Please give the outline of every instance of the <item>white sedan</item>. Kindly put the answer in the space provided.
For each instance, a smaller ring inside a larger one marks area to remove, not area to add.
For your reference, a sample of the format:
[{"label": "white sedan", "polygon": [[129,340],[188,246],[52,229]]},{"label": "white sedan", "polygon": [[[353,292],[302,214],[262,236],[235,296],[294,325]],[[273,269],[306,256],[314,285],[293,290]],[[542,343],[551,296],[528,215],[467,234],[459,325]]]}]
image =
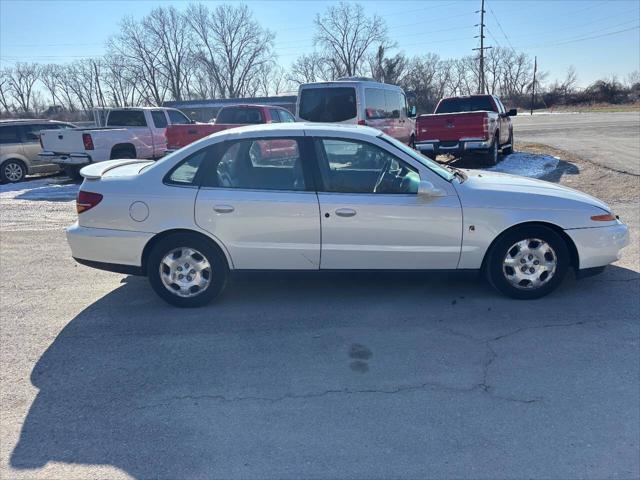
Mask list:
[{"label": "white sedan", "polygon": [[66,230],[73,257],[82,264],[116,272],[146,275],[157,294],[171,304],[183,307],[202,306],[221,294],[231,270],[480,270],[497,290],[514,298],[534,299],[555,290],[571,266],[580,275],[596,273],[620,257],[620,250],[629,243],[628,229],[602,201],[580,192],[547,182],[503,174],[447,168],[432,161],[377,130],[368,127],[296,123],[248,126],[213,134],[154,163],[144,160],[114,160],[87,166],[81,172],[85,178],[77,198],[78,222]]}]

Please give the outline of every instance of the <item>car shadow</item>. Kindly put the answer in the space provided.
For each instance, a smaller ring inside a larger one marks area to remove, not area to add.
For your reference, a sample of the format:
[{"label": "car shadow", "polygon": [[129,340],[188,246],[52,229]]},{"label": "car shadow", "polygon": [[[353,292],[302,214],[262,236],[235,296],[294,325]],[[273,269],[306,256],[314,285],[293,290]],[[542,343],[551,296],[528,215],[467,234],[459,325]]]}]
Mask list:
[{"label": "car shadow", "polygon": [[[351,426],[325,423],[319,430],[316,422],[296,414],[297,404],[276,402],[296,391],[301,402],[325,390],[351,388],[360,377],[376,383],[375,373],[367,372],[366,361],[372,354],[364,345],[351,345],[351,357],[358,359],[346,373],[326,371],[326,365],[336,361],[332,348],[336,342],[350,343],[348,332],[358,330],[392,332],[413,327],[428,330],[434,342],[451,344],[445,350],[464,350],[463,345],[454,343],[448,329],[460,330],[462,342],[467,335],[515,329],[525,324],[535,327],[554,320],[548,313],[557,309],[559,317],[572,310],[583,311],[586,297],[597,307],[588,314],[610,317],[611,299],[616,297],[617,308],[635,308],[634,295],[616,296],[621,279],[637,278],[637,272],[613,266],[600,276],[579,281],[569,277],[557,292],[544,299],[526,304],[499,296],[486,286],[464,276],[405,273],[259,273],[236,275],[218,302],[202,309],[183,310],[167,306],[153,294],[144,278],[125,277],[119,287],[87,307],[67,324],[35,364],[30,381],[38,389],[9,462],[16,469],[36,469],[50,462],[115,466],[136,478],[210,478],[217,475],[242,477],[268,475],[252,461],[260,457],[266,466],[274,455],[280,459],[289,454],[295,472],[305,471],[295,460],[304,438],[326,447],[333,445],[333,435]],[[450,369],[452,365],[436,363],[431,369]],[[404,363],[411,362],[413,352],[403,352]],[[347,408],[348,400],[343,401],[334,408]]]}]

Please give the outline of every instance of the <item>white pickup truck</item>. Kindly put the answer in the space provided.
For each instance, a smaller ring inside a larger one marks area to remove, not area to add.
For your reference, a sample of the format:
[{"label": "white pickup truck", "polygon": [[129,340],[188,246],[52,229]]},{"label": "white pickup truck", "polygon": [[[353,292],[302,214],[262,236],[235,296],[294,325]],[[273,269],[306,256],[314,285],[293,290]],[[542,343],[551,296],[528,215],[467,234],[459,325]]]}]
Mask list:
[{"label": "white pickup truck", "polygon": [[80,128],[61,130],[44,130],[39,133],[42,149],[40,157],[52,163],[60,165],[67,175],[73,178],[79,178],[79,170],[85,165],[112,159],[156,159],[166,155],[167,143],[165,132],[167,126],[171,124],[188,124],[193,122],[179,110],[159,107],[141,107],[139,108],[116,108],[108,110],[104,127],[92,128]]}]

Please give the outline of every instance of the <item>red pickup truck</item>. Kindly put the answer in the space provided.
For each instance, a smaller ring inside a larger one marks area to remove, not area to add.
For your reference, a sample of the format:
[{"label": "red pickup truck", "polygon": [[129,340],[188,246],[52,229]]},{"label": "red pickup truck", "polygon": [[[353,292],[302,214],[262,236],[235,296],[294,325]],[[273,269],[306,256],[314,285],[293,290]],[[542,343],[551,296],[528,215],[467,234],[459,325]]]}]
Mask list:
[{"label": "red pickup truck", "polygon": [[517,111],[513,109],[507,111],[499,99],[493,95],[473,95],[444,98],[440,100],[433,114],[419,116],[416,121],[416,136],[415,147],[422,153],[434,159],[439,154],[452,154],[459,157],[474,154],[481,154],[492,164],[498,164],[498,150],[502,149],[503,154],[509,154],[513,152],[513,131],[510,117],[517,115]]},{"label": "red pickup truck", "polygon": [[169,125],[166,130],[167,149],[173,151],[216,132],[245,125],[282,122],[295,122],[293,115],[287,110],[281,107],[262,105],[230,105],[221,109],[213,123],[188,124],[184,125]]}]

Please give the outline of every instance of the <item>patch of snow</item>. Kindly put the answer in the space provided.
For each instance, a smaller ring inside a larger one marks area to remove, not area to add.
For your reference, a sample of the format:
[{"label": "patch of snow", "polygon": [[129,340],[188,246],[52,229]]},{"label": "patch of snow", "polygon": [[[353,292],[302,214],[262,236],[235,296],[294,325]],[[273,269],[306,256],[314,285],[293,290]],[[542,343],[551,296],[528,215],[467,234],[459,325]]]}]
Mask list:
[{"label": "patch of snow", "polygon": [[74,201],[79,188],[79,184],[71,183],[68,179],[60,178],[51,177],[12,184],[0,185],[0,199],[17,199],[43,201]]},{"label": "patch of snow", "polygon": [[497,165],[484,169],[486,170],[501,173],[505,173],[535,178],[540,178],[550,173],[557,168],[560,159],[555,156],[518,152],[505,156]]}]

